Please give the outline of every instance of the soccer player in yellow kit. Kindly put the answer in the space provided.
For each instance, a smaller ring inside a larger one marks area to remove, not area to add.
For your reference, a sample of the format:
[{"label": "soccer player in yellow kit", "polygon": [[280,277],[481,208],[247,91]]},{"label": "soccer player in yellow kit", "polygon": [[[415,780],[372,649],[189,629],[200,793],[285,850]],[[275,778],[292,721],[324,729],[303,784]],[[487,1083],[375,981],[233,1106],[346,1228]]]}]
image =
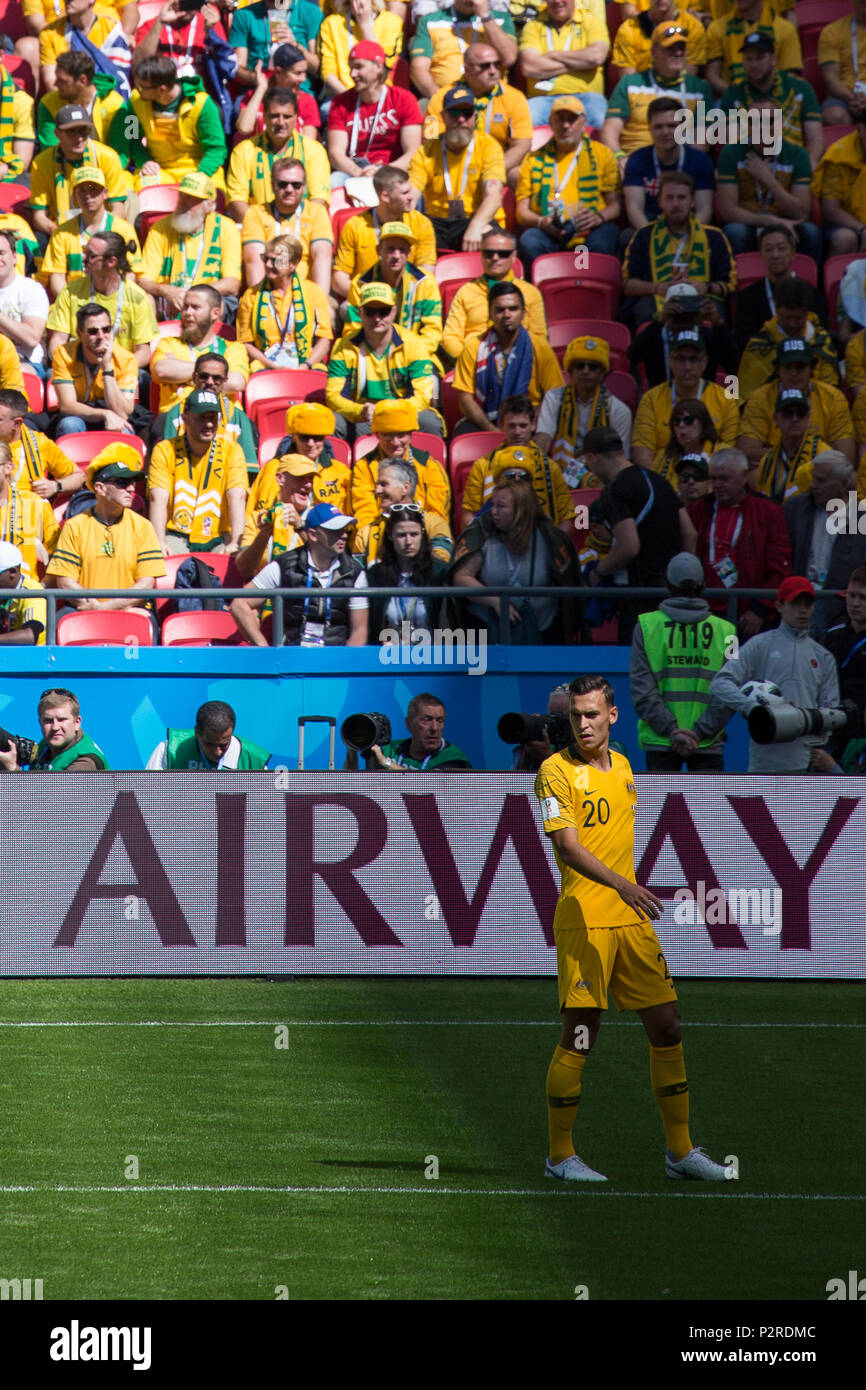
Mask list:
[{"label": "soccer player in yellow kit", "polygon": [[651,1086],[662,1115],[667,1147],[665,1166],[668,1177],[724,1181],[729,1172],[692,1145],[688,1125],[688,1092],[674,985],[652,922],[660,916],[664,904],[649,890],[636,883],[634,871],[634,821],[637,795],[628,759],[609,748],[610,727],[618,717],[613,689],[602,675],[577,676],[569,686],[570,721],[575,742],[544,761],[536,777],[535,791],[541,805],[544,830],[551,838],[562,881],[554,920],[562,1033],[547,1074],[550,1149],[545,1176],[573,1181],[607,1181],[575,1155],[572,1138],[586,1057],[597,1038],[609,988],[619,1009],[637,1011],[649,1038]]}]

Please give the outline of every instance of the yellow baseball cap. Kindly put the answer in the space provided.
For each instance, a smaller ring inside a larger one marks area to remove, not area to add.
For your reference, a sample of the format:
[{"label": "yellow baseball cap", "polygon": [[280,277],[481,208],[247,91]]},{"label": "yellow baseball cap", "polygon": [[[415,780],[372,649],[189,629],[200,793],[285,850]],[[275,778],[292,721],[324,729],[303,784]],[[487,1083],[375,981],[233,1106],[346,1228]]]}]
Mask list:
[{"label": "yellow baseball cap", "polygon": [[665,47],[670,47],[679,43],[686,44],[688,39],[688,34],[685,28],[674,20],[670,20],[656,25],[652,32],[651,39],[651,44],[659,44]]},{"label": "yellow baseball cap", "polygon": [[585,108],[583,103],[580,98],[574,95],[564,95],[556,98],[551,108],[551,116],[558,111],[569,111],[579,115],[585,115]]},{"label": "yellow baseball cap", "polygon": [[571,341],[565,353],[563,365],[566,371],[574,363],[578,361],[588,361],[600,363],[606,371],[610,368],[610,350],[609,345],[605,340],[587,336],[582,336]]},{"label": "yellow baseball cap", "polygon": [[85,165],[75,170],[72,174],[71,183],[72,190],[84,183],[96,184],[102,187],[107,187],[106,177],[98,166],[92,165]]},{"label": "yellow baseball cap", "polygon": [[296,478],[314,475],[320,471],[319,464],[299,454],[285,454],[276,459],[276,474],[283,473]]},{"label": "yellow baseball cap", "polygon": [[200,171],[193,171],[184,175],[179,186],[179,192],[202,200],[215,198],[216,190],[212,180]]},{"label": "yellow baseball cap", "polygon": [[334,412],[325,405],[315,402],[300,402],[289,407],[286,414],[286,429],[289,434],[304,433],[312,435],[328,436],[334,433],[336,422]]},{"label": "yellow baseball cap", "polygon": [[417,409],[411,401],[395,400],[381,400],[374,407],[371,425],[374,432],[396,432],[414,431],[418,429],[418,420]]},{"label": "yellow baseball cap", "polygon": [[364,286],[361,291],[360,300],[361,307],[374,303],[386,304],[390,307],[396,306],[396,299],[393,289],[387,284],[380,282],[374,282]]},{"label": "yellow baseball cap", "polygon": [[387,237],[400,238],[412,244],[416,243],[417,239],[407,224],[397,221],[385,222],[381,227],[379,234],[379,243]]}]

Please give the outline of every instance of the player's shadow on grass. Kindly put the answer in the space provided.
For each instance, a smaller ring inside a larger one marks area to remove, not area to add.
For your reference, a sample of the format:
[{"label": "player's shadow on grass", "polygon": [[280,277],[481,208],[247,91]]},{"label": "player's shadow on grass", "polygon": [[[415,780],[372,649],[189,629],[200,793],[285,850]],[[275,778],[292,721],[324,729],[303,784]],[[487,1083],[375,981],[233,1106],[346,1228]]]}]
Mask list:
[{"label": "player's shadow on grass", "polygon": [[[329,1159],[320,1161],[322,1166],[332,1166],[348,1168],[360,1168],[399,1171],[415,1175],[425,1166],[417,1160],[411,1162],[394,1160],[347,1160]],[[447,1176],[485,1176],[489,1171],[481,1168],[448,1165]]]}]

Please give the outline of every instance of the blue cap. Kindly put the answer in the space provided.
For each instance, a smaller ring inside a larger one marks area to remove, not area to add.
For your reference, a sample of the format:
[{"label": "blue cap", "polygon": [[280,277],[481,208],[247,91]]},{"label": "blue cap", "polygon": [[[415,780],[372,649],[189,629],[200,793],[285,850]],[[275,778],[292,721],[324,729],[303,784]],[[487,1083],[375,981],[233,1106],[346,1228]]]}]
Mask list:
[{"label": "blue cap", "polygon": [[318,527],[331,530],[343,529],[356,523],[356,518],[352,516],[346,516],[331,504],[326,502],[320,502],[307,511],[304,518],[304,524],[307,529]]}]

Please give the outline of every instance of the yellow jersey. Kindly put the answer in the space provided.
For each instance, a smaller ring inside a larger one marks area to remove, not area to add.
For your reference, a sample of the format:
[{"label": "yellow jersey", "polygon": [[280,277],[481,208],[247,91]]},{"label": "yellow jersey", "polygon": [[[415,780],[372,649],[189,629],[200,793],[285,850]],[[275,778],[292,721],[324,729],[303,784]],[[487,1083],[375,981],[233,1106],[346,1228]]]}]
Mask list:
[{"label": "yellow jersey", "polygon": [[[341,230],[335,253],[334,270],[346,273],[352,279],[372,268],[378,258],[378,235],[382,222],[377,209],[372,208],[347,219]],[[410,210],[397,219],[405,223],[413,233],[415,241],[410,250],[408,261],[414,265],[436,266],[437,258],[434,229],[428,217],[418,211]]]},{"label": "yellow jersey", "polygon": [[333,233],[330,217],[321,203],[305,199],[295,213],[281,221],[273,205],[252,204],[244,217],[241,230],[242,245],[254,244],[263,246],[276,235],[291,234],[299,240],[303,249],[303,256],[297,267],[297,273],[301,279],[308,279],[310,275],[311,246],[317,242],[326,242],[333,247]]},{"label": "yellow jersey", "polygon": [[141,578],[165,576],[166,569],[160,545],[153,527],[149,521],[127,507],[115,523],[105,523],[91,509],[66,521],[46,575],[72,577],[84,588],[126,589]]},{"label": "yellow jersey", "polygon": [[239,446],[218,435],[208,449],[197,458],[191,454],[185,436],[159,442],[153,452],[148,473],[148,496],[158,487],[168,492],[167,529],[198,543],[212,542],[230,530],[226,499],[227,490],[237,488],[247,492],[247,466]]},{"label": "yellow jersey", "polygon": [[[540,803],[544,833],[570,828],[577,831],[580,845],[610,869],[634,883],[634,830],[637,798],[633,772],[626,757],[610,750],[610,769],[606,772],[590,766],[571,752],[571,746],[545,760],[536,776],[535,793]],[[561,875],[561,888],[554,919],[554,933],[570,929],[611,928],[636,925],[644,920],[611,888],[588,879],[564,863],[554,843],[554,853]]]},{"label": "yellow jersey", "polygon": [[[453,216],[450,206],[452,200],[461,202],[469,218],[475,213],[483,200],[483,184],[488,180],[496,180],[505,185],[505,168],[502,147],[492,136],[476,130],[472,141],[466,149],[458,153],[444,147],[444,137],[426,141],[413,154],[409,167],[409,182],[424,195],[426,215],[431,218],[446,219]],[[505,214],[500,206],[493,218],[499,225],[505,226]],[[447,158],[448,181],[444,162]]]}]

